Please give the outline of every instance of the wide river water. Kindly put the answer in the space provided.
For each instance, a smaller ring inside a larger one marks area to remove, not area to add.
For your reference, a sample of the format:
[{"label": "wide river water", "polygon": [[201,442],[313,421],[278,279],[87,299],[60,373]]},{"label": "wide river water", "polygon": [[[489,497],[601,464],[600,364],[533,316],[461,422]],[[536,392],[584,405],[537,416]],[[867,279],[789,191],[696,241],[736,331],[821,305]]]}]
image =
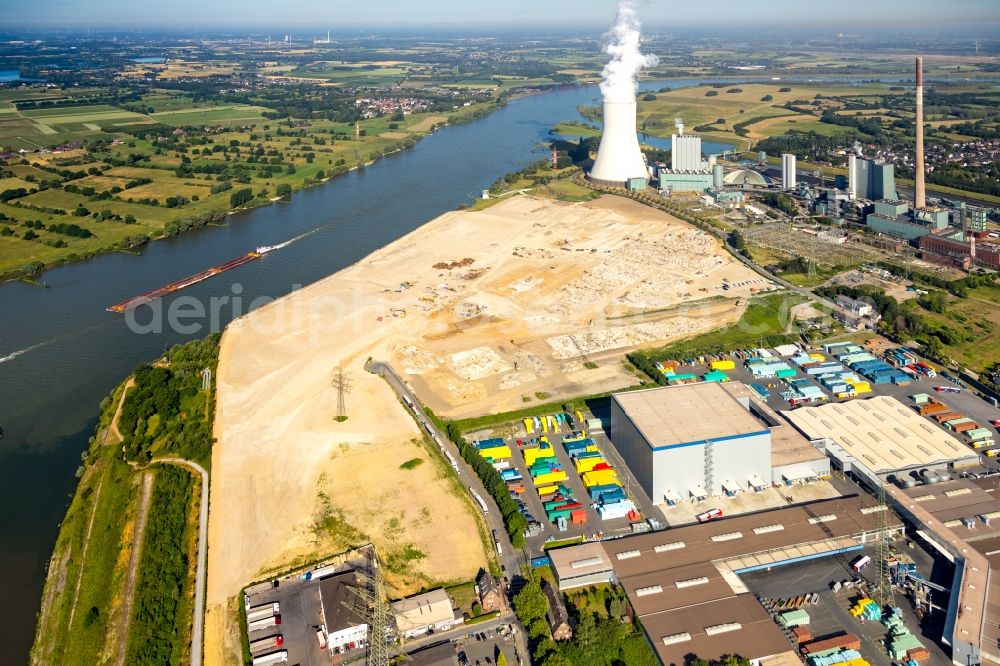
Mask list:
[{"label": "wide river water", "polygon": [[[24,664],[32,641],[46,565],[65,510],[76,485],[75,472],[95,426],[99,403],[136,365],[153,359],[168,346],[208,334],[207,327],[191,332],[133,333],[123,316],[105,312],[107,306],[234,258],[260,245],[274,245],[309,232],[307,236],[258,260],[193,286],[165,300],[191,295],[205,302],[212,296],[233,296],[235,284],[245,304],[260,296],[279,297],[350,265],[441,214],[468,202],[501,176],[547,155],[548,130],[559,122],[578,119],[577,105],[600,103],[597,88],[577,88],[512,100],[506,107],[474,123],[444,128],[407,150],[293,196],[291,201],[231,217],[227,228],[206,228],[146,246],[141,256],[109,254],[43,273],[47,290],[17,282],[0,285],[0,502],[0,582],[4,603],[0,605],[0,664]],[[698,80],[643,83],[643,90],[700,84]],[[234,312],[226,307],[219,322],[224,327]]]}]

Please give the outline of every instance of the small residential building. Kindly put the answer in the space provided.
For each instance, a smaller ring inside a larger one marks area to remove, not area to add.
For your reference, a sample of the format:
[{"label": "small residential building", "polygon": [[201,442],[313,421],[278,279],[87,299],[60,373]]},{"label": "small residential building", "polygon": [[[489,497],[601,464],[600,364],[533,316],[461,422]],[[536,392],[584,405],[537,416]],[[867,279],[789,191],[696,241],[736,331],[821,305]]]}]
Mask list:
[{"label": "small residential building", "polygon": [[357,577],[354,570],[348,570],[323,578],[319,583],[324,629],[327,639],[327,645],[331,654],[343,654],[364,648],[367,640],[368,626],[364,619],[345,605],[358,600],[356,596],[350,589],[358,584]]},{"label": "small residential building", "polygon": [[563,599],[561,593],[544,579],[541,584],[543,592],[544,592],[548,603],[548,610],[546,617],[552,636],[555,641],[570,640],[573,634],[572,629],[569,624],[569,615]]},{"label": "small residential building", "polygon": [[411,638],[433,632],[451,629],[455,625],[461,623],[462,619],[456,619],[451,600],[446,591],[442,589],[437,589],[392,603],[396,619],[398,632],[405,638]]},{"label": "small residential building", "polygon": [[863,301],[857,300],[844,295],[837,295],[836,302],[838,306],[848,311],[858,317],[870,316],[874,310],[872,305]]},{"label": "small residential building", "polygon": [[504,605],[504,595],[497,581],[489,572],[482,570],[476,582],[481,607],[484,612],[500,611]]}]

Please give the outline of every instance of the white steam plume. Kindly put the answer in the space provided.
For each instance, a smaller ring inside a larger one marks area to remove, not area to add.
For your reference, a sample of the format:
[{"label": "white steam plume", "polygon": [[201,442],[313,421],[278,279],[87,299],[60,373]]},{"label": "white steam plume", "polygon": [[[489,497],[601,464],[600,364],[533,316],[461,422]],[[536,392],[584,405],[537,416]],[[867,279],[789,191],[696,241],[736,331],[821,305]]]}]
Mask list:
[{"label": "white steam plume", "polygon": [[605,65],[602,74],[603,80],[600,86],[605,101],[633,102],[637,91],[637,76],[644,67],[655,66],[658,62],[656,55],[640,53],[640,34],[641,24],[634,0],[619,0],[616,22],[608,34],[610,40],[603,51],[613,58]]}]

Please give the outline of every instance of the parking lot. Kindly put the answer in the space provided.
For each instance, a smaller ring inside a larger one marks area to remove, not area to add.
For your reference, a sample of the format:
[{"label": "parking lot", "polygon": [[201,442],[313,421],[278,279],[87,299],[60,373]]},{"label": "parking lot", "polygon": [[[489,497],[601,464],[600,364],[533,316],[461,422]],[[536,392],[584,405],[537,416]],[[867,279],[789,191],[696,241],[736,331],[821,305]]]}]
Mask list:
[{"label": "parking lot", "polygon": [[[855,579],[858,575],[850,568],[850,562],[864,553],[874,558],[874,549],[868,548],[831,558],[825,558],[741,575],[741,579],[759,599],[779,600],[815,592],[819,598],[818,604],[802,606],[810,616],[809,630],[815,638],[819,639],[846,631],[858,635],[862,642],[861,653],[873,666],[893,666],[893,661],[882,644],[888,630],[879,622],[858,620],[848,612],[860,596],[857,590],[832,591],[832,583]],[[923,666],[947,666],[951,661],[939,644],[944,616],[944,612],[936,612],[925,618],[923,624],[919,623],[910,602],[897,592],[895,603],[902,611],[905,624],[930,652],[930,661],[922,662]],[[947,586],[951,584],[950,568],[919,548],[907,549],[900,540],[897,544],[909,556],[913,558],[919,572],[934,582]],[[871,584],[878,573],[874,565],[864,570],[861,576]],[[942,594],[935,604],[946,606],[947,601]]]},{"label": "parking lot", "polygon": [[464,637],[455,641],[460,666],[464,664],[471,666],[487,666],[494,665],[500,653],[504,653],[509,666],[519,664],[513,639],[500,637],[494,629],[485,631],[470,632]]},{"label": "parking lot", "polygon": [[[892,384],[871,385],[872,393],[852,398],[840,399],[820,383],[789,362],[797,372],[793,379],[806,379],[810,384],[819,388],[827,398],[826,402],[842,402],[880,395],[893,396],[908,407],[913,409],[914,403],[909,397],[915,394],[925,393],[944,403],[955,410],[975,420],[982,426],[998,432],[990,423],[993,419],[1000,419],[1000,410],[982,399],[970,390],[940,376],[932,378],[920,376],[907,385],[903,386]],[[792,408],[780,394],[790,389],[782,378],[754,378],[740,360],[728,355],[723,355],[717,358],[733,359],[736,364],[735,369],[724,371],[731,381],[739,381],[749,385],[756,383],[764,387],[770,393],[765,402],[775,411],[786,411]],[[707,364],[696,363],[677,366],[677,374],[692,374],[703,375],[709,371]],[[981,457],[985,466],[1000,470],[1000,458]],[[934,389],[938,386],[962,387],[961,393],[939,393]],[[945,429],[932,419],[927,419],[933,426]],[[808,351],[822,353],[821,349]],[[825,354],[831,362],[836,360]],[[965,441],[961,436],[957,436],[958,440]],[[773,354],[778,355],[774,350],[769,350]]]},{"label": "parking lot", "polygon": [[280,650],[288,651],[288,664],[299,664],[303,666],[327,666],[331,663],[329,654],[321,648],[316,637],[317,627],[322,625],[321,601],[318,581],[308,581],[289,577],[280,580],[277,588],[271,583],[264,583],[247,589],[251,607],[269,603],[278,602],[280,606],[281,625],[249,634],[250,643],[279,633],[283,638],[283,647],[263,651],[252,655],[257,656]]},{"label": "parking lot", "polygon": [[[541,554],[545,541],[569,539],[584,536],[588,538],[623,535],[632,532],[629,520],[625,518],[602,520],[594,507],[581,477],[576,471],[574,463],[562,443],[563,439],[574,434],[567,429],[559,433],[550,432],[545,434],[552,446],[557,460],[568,477],[565,481],[560,482],[572,491],[575,499],[585,506],[587,518],[586,525],[568,524],[566,531],[560,532],[554,523],[548,521],[544,507],[533,483],[523,453],[523,449],[531,437],[537,437],[541,433],[535,432],[530,436],[520,435],[505,439],[505,443],[512,449],[511,467],[516,468],[521,475],[525,490],[517,496],[527,511],[543,528],[541,533],[527,539],[529,551],[535,555]],[[591,438],[604,455],[605,459],[616,471],[620,482],[644,519],[652,518],[662,524],[666,524],[662,510],[654,506],[639,486],[603,431],[588,431],[587,436]]]}]

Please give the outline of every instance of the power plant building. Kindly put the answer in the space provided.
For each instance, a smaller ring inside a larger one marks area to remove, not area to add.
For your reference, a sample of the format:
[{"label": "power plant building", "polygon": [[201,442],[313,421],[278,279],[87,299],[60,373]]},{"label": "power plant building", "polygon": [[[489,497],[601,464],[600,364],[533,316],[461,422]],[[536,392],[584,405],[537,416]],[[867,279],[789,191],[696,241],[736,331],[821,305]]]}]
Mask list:
[{"label": "power plant building", "polygon": [[782,189],[787,190],[791,190],[795,189],[797,184],[796,169],[796,156],[793,154],[782,154]]},{"label": "power plant building", "polygon": [[672,169],[658,169],[659,190],[672,193],[677,192],[692,192],[703,193],[715,186],[716,177],[713,172],[700,170],[688,171],[676,171]]},{"label": "power plant building", "polygon": [[671,169],[675,171],[702,171],[705,167],[702,159],[701,146],[701,136],[683,134],[684,126],[679,120],[676,124],[677,132],[671,136]]},{"label": "power plant building", "polygon": [[919,209],[911,213],[908,204],[901,201],[883,200],[874,202],[874,211],[866,216],[866,225],[871,231],[890,235],[909,240],[913,240],[948,227],[948,211],[937,209]]},{"label": "power plant building", "polygon": [[851,154],[848,159],[849,179],[849,192],[857,199],[864,199],[873,201],[884,200],[895,200],[897,196],[894,175],[894,166],[882,160],[868,160]]}]

